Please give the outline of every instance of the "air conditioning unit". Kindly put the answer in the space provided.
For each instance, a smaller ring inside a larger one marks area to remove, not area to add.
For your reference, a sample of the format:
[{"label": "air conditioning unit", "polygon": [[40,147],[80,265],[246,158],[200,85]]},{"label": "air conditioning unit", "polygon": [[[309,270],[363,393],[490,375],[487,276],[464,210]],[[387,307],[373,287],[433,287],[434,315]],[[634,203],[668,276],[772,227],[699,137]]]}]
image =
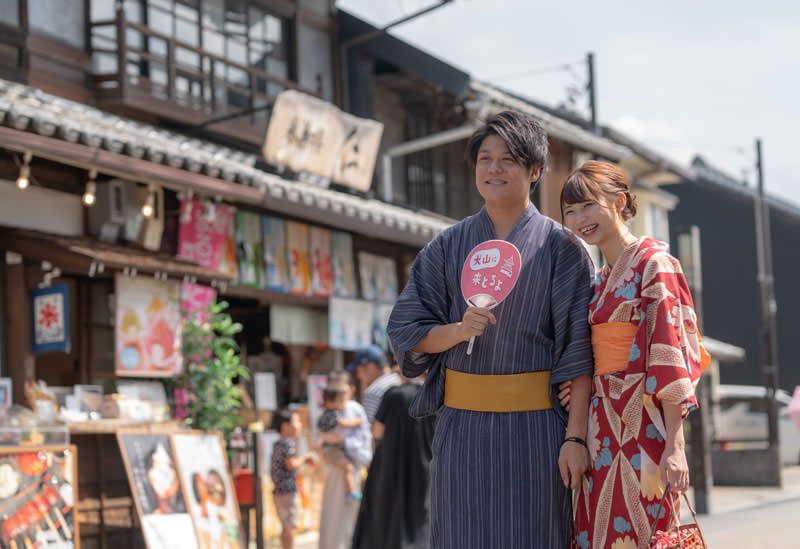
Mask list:
[{"label": "air conditioning unit", "polygon": [[146,203],[151,187],[140,185],[134,182],[120,179],[113,179],[107,182],[98,182],[96,192],[96,203],[89,211],[89,230],[91,234],[106,242],[136,242],[144,248],[156,251],[160,249],[164,225],[164,211],[163,188],[153,187],[154,192],[153,215],[149,218],[142,215],[142,206]]},{"label": "air conditioning unit", "polygon": [[121,237],[121,230],[125,222],[126,186],[127,182],[119,179],[98,182],[96,188],[96,202],[89,210],[89,233],[103,241],[110,242],[118,242]]}]

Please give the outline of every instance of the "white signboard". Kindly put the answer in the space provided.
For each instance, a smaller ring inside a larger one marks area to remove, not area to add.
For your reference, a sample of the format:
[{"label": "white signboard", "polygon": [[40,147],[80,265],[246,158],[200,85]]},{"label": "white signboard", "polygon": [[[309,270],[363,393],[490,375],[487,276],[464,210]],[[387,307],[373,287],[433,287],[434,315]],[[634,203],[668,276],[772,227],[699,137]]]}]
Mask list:
[{"label": "white signboard", "polygon": [[308,172],[364,192],[369,190],[384,125],[374,120],[359,118],[343,112],[333,105],[315,97],[293,90],[287,90],[278,95],[272,113],[263,149],[264,158],[272,164],[287,167],[295,171]]}]

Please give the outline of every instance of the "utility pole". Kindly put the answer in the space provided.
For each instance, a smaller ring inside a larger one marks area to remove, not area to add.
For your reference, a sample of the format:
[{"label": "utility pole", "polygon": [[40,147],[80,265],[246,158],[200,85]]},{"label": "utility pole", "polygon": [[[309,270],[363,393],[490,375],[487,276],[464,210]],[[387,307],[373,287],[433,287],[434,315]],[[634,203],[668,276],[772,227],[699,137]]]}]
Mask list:
[{"label": "utility pole", "polygon": [[588,75],[588,82],[587,86],[589,97],[589,105],[591,126],[593,133],[599,133],[599,129],[597,124],[596,107],[596,85],[594,73],[594,56],[593,52],[588,52],[586,60]]},{"label": "utility pole", "polygon": [[766,390],[766,402],[768,414],[768,432],[770,449],[775,449],[776,456],[779,443],[777,419],[777,406],[775,395],[778,388],[778,371],[776,317],[777,307],[774,292],[774,283],[772,266],[771,234],[769,209],[764,194],[762,146],[761,138],[757,138],[755,143],[757,184],[758,188],[754,202],[755,208],[757,257],[758,261],[758,280],[761,289],[762,325],[760,333],[761,353],[761,368]]},{"label": "utility pole", "polygon": [[[713,486],[711,451],[711,425],[708,394],[710,389],[709,376],[701,375],[696,392],[699,408],[689,416],[691,453],[690,476],[694,492],[695,509],[702,514],[710,513],[709,497]],[[693,299],[694,308],[697,318],[698,331],[703,334],[703,299],[702,266],[700,243],[700,228],[693,225],[684,230],[678,230],[677,247],[679,260],[684,271]]]}]

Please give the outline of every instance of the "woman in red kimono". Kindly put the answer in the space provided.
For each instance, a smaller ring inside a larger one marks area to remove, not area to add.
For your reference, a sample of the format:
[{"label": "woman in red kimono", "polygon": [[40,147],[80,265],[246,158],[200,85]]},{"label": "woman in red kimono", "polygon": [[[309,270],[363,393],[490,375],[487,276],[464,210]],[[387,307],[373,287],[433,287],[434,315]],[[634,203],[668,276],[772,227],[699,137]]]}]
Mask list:
[{"label": "woman in red kimono", "polygon": [[683,422],[688,412],[697,406],[694,390],[708,356],[701,345],[692,299],[678,261],[667,252],[668,245],[650,238],[633,236],[625,223],[637,213],[627,177],[619,168],[606,162],[588,161],[571,173],[561,193],[563,224],[586,243],[599,246],[606,262],[597,274],[589,313],[595,364],[587,441],[592,464],[578,493],[575,523],[575,537],[578,548],[636,549],[648,546],[654,520],[661,531],[666,529],[671,516],[668,504],[655,516],[667,482],[676,493],[686,491],[690,481],[684,447]]}]

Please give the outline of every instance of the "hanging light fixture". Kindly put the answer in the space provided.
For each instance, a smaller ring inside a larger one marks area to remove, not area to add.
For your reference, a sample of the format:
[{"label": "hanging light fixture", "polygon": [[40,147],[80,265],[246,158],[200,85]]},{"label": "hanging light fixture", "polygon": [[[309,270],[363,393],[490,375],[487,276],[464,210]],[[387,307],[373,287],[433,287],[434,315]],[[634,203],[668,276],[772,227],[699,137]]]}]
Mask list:
[{"label": "hanging light fixture", "polygon": [[204,219],[208,222],[212,222],[216,221],[216,205],[214,200],[208,199],[205,204]]},{"label": "hanging light fixture", "polygon": [[150,185],[147,198],[141,210],[142,215],[148,218],[152,217],[154,213],[155,199],[155,189]]},{"label": "hanging light fixture", "polygon": [[89,171],[89,176],[85,186],[85,191],[82,197],[82,201],[84,205],[90,207],[94,205],[96,201],[96,182],[97,172],[94,168]]},{"label": "hanging light fixture", "polygon": [[30,170],[30,163],[32,159],[32,154],[29,152],[25,152],[23,156],[23,163],[20,169],[19,175],[16,182],[17,185],[20,190],[25,190],[29,186]]},{"label": "hanging light fixture", "polygon": [[182,223],[190,223],[192,219],[193,199],[193,190],[188,190],[186,195],[180,198],[185,201],[182,210],[180,219]]}]

